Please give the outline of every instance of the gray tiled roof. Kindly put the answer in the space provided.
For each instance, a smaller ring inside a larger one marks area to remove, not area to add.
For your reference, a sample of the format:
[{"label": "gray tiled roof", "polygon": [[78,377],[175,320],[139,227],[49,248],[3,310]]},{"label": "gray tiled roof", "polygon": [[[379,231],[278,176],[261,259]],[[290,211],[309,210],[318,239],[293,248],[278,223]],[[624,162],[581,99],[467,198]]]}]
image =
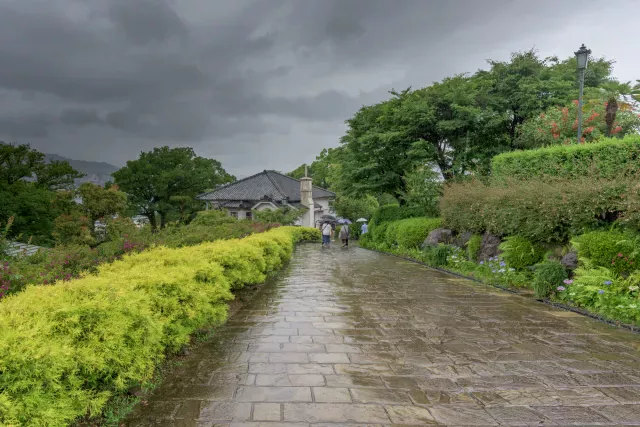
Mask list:
[{"label": "gray tiled roof", "polygon": [[[213,201],[257,201],[268,199],[278,202],[282,202],[286,200],[290,202],[300,202],[300,181],[274,171],[263,171],[263,172],[223,186],[211,192],[199,195],[198,198],[202,200]],[[313,198],[327,198],[334,197],[335,193],[313,186]]]},{"label": "gray tiled roof", "polygon": [[39,250],[46,250],[46,248],[28,244],[17,242],[9,242],[8,248],[6,252],[6,255],[14,257],[17,256],[30,256],[34,254]]}]

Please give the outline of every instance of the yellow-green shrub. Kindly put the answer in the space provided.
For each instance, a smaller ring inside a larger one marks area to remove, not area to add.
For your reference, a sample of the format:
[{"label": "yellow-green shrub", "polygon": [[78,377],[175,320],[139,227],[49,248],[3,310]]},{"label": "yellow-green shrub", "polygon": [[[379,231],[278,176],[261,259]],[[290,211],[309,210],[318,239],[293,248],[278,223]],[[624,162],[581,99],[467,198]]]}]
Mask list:
[{"label": "yellow-green shrub", "polygon": [[88,412],[97,414],[109,398],[133,385],[150,379],[157,364],[168,350],[175,350],[187,341],[190,334],[200,327],[217,324],[225,320],[228,308],[226,301],[232,298],[230,288],[263,280],[270,267],[274,268],[290,257],[294,242],[318,235],[317,231],[293,227],[281,227],[260,235],[240,240],[230,240],[176,249],[161,247],[128,256],[112,264],[102,266],[97,274],[48,287],[30,286],[24,292],[6,298],[0,304],[0,426],[64,426]]}]

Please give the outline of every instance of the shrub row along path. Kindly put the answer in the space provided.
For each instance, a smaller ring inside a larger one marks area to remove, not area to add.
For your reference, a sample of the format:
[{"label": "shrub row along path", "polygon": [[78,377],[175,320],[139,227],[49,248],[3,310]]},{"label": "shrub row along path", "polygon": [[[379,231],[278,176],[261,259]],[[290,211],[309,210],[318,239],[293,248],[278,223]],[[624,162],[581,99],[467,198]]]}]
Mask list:
[{"label": "shrub row along path", "polygon": [[575,425],[640,425],[640,337],[636,334],[514,295],[437,272],[400,259],[360,249],[320,248],[319,244],[299,246],[289,267],[262,290],[218,332],[217,339],[195,350],[144,405],[139,406],[125,424],[132,426],[192,426],[273,427],[428,425],[464,426]]}]

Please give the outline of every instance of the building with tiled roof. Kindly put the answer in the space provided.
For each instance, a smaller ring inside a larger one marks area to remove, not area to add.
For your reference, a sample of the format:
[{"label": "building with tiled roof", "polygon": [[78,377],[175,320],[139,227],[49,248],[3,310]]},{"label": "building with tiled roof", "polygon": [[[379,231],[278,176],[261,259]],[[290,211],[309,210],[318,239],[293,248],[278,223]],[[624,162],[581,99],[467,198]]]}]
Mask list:
[{"label": "building with tiled roof", "polygon": [[305,214],[302,220],[303,225],[313,225],[321,216],[330,213],[329,202],[335,197],[335,193],[312,185],[311,178],[303,178],[299,180],[277,172],[265,171],[251,176],[219,187],[212,191],[199,195],[198,199],[205,201],[207,208],[222,208],[228,210],[231,215],[239,219],[253,219],[253,212],[268,209],[276,209],[287,206],[297,208],[313,206],[313,215]]}]

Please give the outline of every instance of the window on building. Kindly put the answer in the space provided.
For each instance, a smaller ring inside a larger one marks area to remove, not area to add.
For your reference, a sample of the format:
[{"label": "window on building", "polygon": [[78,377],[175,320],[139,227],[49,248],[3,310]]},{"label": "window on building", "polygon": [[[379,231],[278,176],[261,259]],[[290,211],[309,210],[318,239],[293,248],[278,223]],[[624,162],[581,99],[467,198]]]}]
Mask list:
[{"label": "window on building", "polygon": [[231,217],[235,218],[236,220],[238,217],[238,212],[234,211],[230,211],[229,213]]},{"label": "window on building", "polygon": [[246,212],[245,213],[245,217],[247,220],[251,220],[252,218],[252,211],[248,211]]}]

